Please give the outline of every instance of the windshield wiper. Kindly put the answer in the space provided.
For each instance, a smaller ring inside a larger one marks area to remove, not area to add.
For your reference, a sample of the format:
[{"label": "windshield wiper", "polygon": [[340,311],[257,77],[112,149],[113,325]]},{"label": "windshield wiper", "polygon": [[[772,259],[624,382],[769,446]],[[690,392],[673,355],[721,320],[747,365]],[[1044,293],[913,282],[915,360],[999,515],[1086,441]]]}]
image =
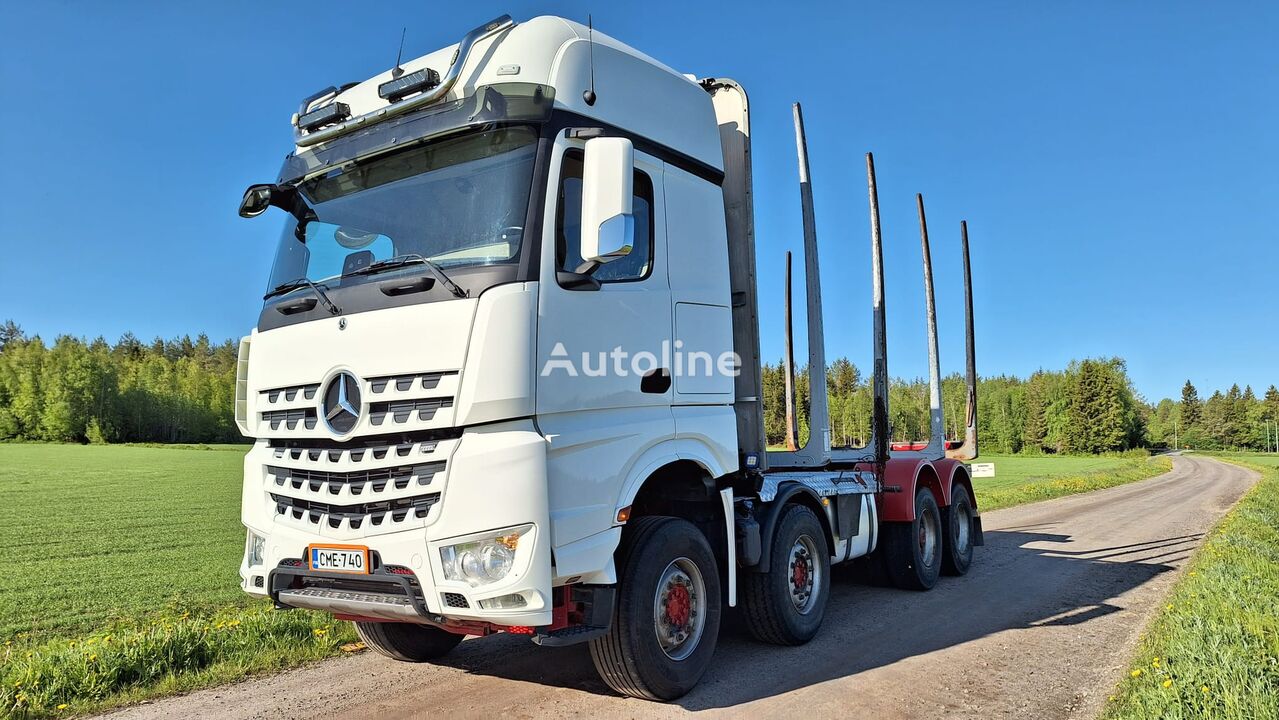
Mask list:
[{"label": "windshield wiper", "polygon": [[469,295],[468,291],[464,290],[451,280],[438,264],[418,254],[407,254],[378,261],[367,266],[343,275],[342,277],[362,275],[371,275],[413,264],[421,264],[427,267],[438,280],[457,298],[463,298]]},{"label": "windshield wiper", "polygon": [[331,314],[336,315],[341,313],[341,309],[334,303],[331,300],[324,291],[321,286],[306,278],[299,278],[279,285],[263,296],[264,300],[305,287],[312,289],[328,308]]}]

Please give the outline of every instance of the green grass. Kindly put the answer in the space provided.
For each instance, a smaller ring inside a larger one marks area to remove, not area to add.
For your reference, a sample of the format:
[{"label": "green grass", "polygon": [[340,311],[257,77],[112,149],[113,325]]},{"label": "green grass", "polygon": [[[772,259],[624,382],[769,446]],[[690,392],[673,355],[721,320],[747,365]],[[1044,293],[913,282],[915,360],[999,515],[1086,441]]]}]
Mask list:
[{"label": "green grass", "polygon": [[994,462],[997,475],[993,478],[973,478],[978,507],[983,511],[992,510],[1120,485],[1159,475],[1171,469],[1171,461],[1168,457],[1088,456],[1028,456],[983,454],[977,462]]},{"label": "green grass", "polygon": [[1162,611],[1147,630],[1135,660],[1103,714],[1105,720],[1203,718],[1262,720],[1279,718],[1279,457],[1231,452],[1220,457],[1262,471],[1263,478],[1220,523],[1191,562],[1185,575],[1176,585]]},{"label": "green grass", "polygon": [[0,444],[0,547],[6,548],[6,572],[0,575],[0,633],[0,715],[19,717],[57,716],[232,680],[257,672],[289,666],[337,652],[338,645],[355,639],[348,625],[317,613],[278,613],[240,591],[237,571],[245,537],[239,521],[243,446],[195,446],[174,449],[146,447]]},{"label": "green grass", "polygon": [[0,638],[28,632],[31,639],[72,636],[105,629],[119,621],[134,623],[161,609],[208,610],[247,603],[249,599],[239,588],[238,570],[245,534],[239,519],[243,447],[228,446],[226,450],[158,449],[134,447],[18,444],[0,446],[0,546],[5,549],[7,571],[0,575]]}]

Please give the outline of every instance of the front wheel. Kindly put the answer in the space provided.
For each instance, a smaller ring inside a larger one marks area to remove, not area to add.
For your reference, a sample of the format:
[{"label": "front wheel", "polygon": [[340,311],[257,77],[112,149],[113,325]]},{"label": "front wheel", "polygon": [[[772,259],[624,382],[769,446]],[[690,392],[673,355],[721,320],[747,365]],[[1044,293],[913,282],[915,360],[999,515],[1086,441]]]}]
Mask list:
[{"label": "front wheel", "polygon": [[928,488],[919,488],[915,498],[915,520],[908,522],[897,522],[885,523],[885,565],[893,584],[902,589],[929,590],[936,584],[939,575],[943,550],[942,524],[940,510],[932,493]]},{"label": "front wheel", "polygon": [[424,662],[443,656],[461,642],[463,635],[447,631],[433,626],[391,622],[353,622],[357,634],[367,645],[382,655],[404,662]]},{"label": "front wheel", "polygon": [[673,700],[692,690],[708,667],[716,647],[720,620],[720,590],[717,564],[707,540],[693,524],[674,517],[644,517],[633,520],[626,529],[618,554],[619,584],[614,614],[608,633],[590,642],[590,653],[600,677],[617,693],[650,700]]}]

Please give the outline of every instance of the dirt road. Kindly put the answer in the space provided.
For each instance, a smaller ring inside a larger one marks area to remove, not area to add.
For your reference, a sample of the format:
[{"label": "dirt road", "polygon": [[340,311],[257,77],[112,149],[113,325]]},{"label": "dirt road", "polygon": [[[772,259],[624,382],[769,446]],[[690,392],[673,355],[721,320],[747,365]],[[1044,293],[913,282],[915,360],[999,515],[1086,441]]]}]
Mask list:
[{"label": "dirt road", "polygon": [[931,593],[915,593],[872,587],[837,576],[823,630],[814,642],[794,649],[756,644],[730,622],[723,631],[714,664],[698,688],[680,701],[665,705],[616,697],[596,679],[586,648],[542,649],[521,638],[500,636],[464,641],[443,666],[403,665],[370,653],[329,661],[289,673],[128,709],[111,718],[219,717],[223,718],[412,717],[668,717],[694,712],[762,717],[871,717],[876,718],[975,717],[1093,718],[1120,676],[1146,620],[1159,609],[1176,572],[1214,523],[1256,479],[1255,473],[1205,458],[1177,457],[1171,473],[1127,486],[985,514],[986,542],[967,578],[944,578]]}]

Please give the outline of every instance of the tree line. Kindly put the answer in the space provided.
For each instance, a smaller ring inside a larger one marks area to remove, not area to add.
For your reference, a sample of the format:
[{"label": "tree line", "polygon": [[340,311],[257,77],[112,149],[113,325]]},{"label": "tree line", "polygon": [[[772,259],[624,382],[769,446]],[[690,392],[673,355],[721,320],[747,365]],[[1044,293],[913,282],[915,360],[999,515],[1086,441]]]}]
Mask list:
[{"label": "tree line", "polygon": [[37,336],[29,337],[11,320],[0,326],[0,439],[77,442],[244,442],[233,421],[237,345],[229,340],[215,345],[203,333],[193,340],[188,336],[167,340],[158,338],[147,345],[128,333],[112,346],[100,337],[90,341],[63,334],[50,345]]},{"label": "tree line", "polygon": [[[1272,447],[1279,422],[1279,391],[1272,384],[1260,400],[1250,387],[1241,391],[1237,385],[1201,403],[1188,380],[1181,402],[1165,399],[1151,406],[1135,391],[1122,358],[1073,360],[1063,371],[1040,370],[1025,378],[1003,375],[979,379],[978,427],[981,450],[999,453],[1058,453],[1091,454],[1145,447],[1190,447],[1200,449],[1266,449],[1266,422],[1271,423]],[[826,376],[832,445],[855,448],[868,442],[872,413],[871,379],[845,357],[830,363]],[[929,388],[926,379],[890,381],[889,404],[892,441],[925,441],[929,434]],[[763,388],[766,438],[772,448],[785,445],[785,371],[782,362],[763,366]],[[966,420],[966,382],[958,373],[942,378],[942,416],[947,439],[962,439]],[[796,369],[795,390],[801,446],[808,441],[810,397],[807,367]]]},{"label": "tree line", "polygon": [[[233,420],[237,346],[232,340],[213,344],[205,334],[144,343],[127,333],[112,346],[100,337],[90,341],[61,335],[50,345],[9,321],[0,326],[0,440],[96,442],[243,442]],[[1272,384],[1260,399],[1251,388],[1232,387],[1203,401],[1188,380],[1179,401],[1166,399],[1150,406],[1135,391],[1122,358],[1076,360],[1060,371],[1039,371],[1026,378],[1002,375],[979,380],[979,439],[983,450],[1004,453],[1096,453],[1154,446],[1173,447],[1266,449],[1266,422],[1279,429],[1279,392]],[[826,369],[832,445],[856,447],[868,441],[872,412],[870,378],[846,358],[838,358]],[[890,424],[894,441],[925,440],[929,433],[928,381],[895,379],[890,384]],[[763,365],[765,432],[771,447],[785,444],[785,377],[781,362]],[[947,438],[962,438],[966,419],[965,379],[956,374],[943,378],[943,419]],[[801,445],[808,441],[810,396],[806,368],[800,367],[795,379]]]}]

